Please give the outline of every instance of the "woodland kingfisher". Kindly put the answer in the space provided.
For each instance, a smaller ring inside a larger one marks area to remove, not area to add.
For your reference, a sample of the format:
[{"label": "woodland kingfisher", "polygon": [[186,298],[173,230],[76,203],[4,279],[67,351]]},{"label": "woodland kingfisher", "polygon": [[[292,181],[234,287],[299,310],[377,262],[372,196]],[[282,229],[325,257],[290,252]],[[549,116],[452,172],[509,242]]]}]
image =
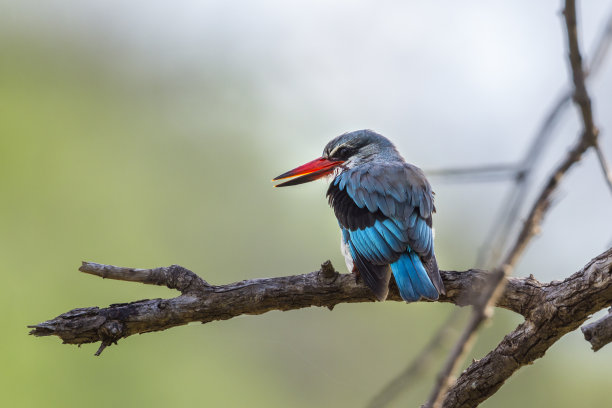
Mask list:
[{"label": "woodland kingfisher", "polygon": [[349,271],[358,273],[380,302],[385,300],[388,294],[390,278],[393,274],[401,296],[407,302],[418,301],[421,297],[433,300],[445,293],[434,252],[432,221],[432,213],[435,212],[433,191],[422,170],[406,162],[387,138],[370,130],[359,130],[341,135],[328,142],[321,157],[280,175],[273,181],[291,178],[275,187],[293,186],[328,176],[332,177],[327,193],[328,201],[334,212],[341,230],[341,246]]}]

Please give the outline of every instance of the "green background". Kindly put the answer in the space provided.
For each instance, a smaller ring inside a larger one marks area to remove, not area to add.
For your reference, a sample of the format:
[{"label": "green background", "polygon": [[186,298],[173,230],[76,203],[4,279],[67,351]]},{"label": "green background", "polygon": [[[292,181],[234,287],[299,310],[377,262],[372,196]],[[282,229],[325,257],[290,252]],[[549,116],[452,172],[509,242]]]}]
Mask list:
[{"label": "green background", "polygon": [[[115,64],[87,44],[70,37],[43,38],[14,27],[4,28],[0,43],[0,182],[2,188],[0,250],[2,254],[0,392],[4,406],[30,407],[183,406],[316,406],[343,407],[362,406],[415,357],[451,311],[453,305],[392,303],[339,305],[332,311],[317,308],[244,317],[203,325],[195,324],[122,340],[95,358],[96,345],[64,346],[55,338],[33,338],[25,328],[74,308],[177,295],[168,289],[100,279],[76,271],[82,260],[134,267],[153,267],[181,263],[215,285],[252,278],[313,272],[326,258],[343,271],[337,226],[324,198],[325,187],[322,182],[293,189],[274,190],[270,178],[318,155],[328,134],[315,141],[268,138],[265,131],[275,124],[262,118],[262,100],[254,86],[243,76],[245,68],[210,65],[208,73],[184,78],[116,69]],[[534,365],[521,369],[484,407],[609,406],[611,348],[593,354],[578,332],[566,336]],[[457,239],[476,247],[479,238],[455,232],[437,237],[437,251],[441,266],[457,269],[469,267],[473,258],[456,247]],[[521,321],[516,315],[500,310],[481,335],[469,358],[480,358]],[[444,353],[440,353],[424,375],[415,380],[394,406],[419,406],[428,393]],[[452,231],[455,214],[450,209],[439,224]],[[316,131],[318,124],[308,124],[301,132]]]}]

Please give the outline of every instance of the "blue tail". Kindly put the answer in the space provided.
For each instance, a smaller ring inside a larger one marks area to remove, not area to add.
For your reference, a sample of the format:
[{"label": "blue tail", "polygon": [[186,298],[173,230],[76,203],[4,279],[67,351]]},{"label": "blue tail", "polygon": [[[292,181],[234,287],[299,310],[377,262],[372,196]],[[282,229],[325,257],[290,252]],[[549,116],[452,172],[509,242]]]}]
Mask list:
[{"label": "blue tail", "polygon": [[396,262],[390,265],[402,298],[407,302],[411,302],[416,301],[423,297],[434,300],[438,299],[439,294],[428,275],[421,260],[415,252],[409,250],[409,252],[402,254]]}]

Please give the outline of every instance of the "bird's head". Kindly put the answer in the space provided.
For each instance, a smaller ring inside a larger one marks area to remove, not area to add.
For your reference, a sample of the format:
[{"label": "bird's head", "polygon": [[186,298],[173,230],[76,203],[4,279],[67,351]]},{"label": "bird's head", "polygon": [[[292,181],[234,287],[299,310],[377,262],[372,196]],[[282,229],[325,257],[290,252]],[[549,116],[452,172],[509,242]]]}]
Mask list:
[{"label": "bird's head", "polygon": [[274,186],[279,187],[296,185],[308,182],[351,168],[374,160],[379,157],[396,158],[398,154],[393,144],[385,137],[370,130],[360,130],[343,134],[331,140],[325,147],[321,157],[282,174],[273,179],[273,181],[296,177],[290,180]]}]

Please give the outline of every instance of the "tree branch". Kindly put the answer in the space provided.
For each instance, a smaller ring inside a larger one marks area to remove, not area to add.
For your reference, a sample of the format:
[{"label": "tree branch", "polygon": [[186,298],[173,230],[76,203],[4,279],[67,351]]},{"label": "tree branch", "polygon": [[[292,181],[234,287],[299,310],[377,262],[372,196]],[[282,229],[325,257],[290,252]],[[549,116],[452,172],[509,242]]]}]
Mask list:
[{"label": "tree branch", "polygon": [[566,22],[569,53],[569,58],[574,86],[574,92],[573,99],[580,109],[581,114],[584,126],[583,141],[588,147],[597,145],[598,130],[594,124],[591,100],[586,88],[585,81],[585,70],[583,69],[581,51],[580,53],[577,29],[577,22],[575,0],[566,0],[566,6],[563,14]]},{"label": "tree branch", "polygon": [[589,147],[581,138],[576,145],[552,174],[533,206],[520,232],[503,265],[494,271],[490,277],[490,281],[482,293],[481,300],[476,303],[472,316],[460,338],[453,349],[438,377],[436,385],[432,391],[426,405],[436,407],[442,406],[443,398],[446,390],[450,385],[451,376],[461,362],[471,343],[477,330],[490,314],[489,309],[501,292],[504,284],[504,278],[509,275],[514,265],[518,260],[533,237],[538,233],[544,217],[550,206],[551,197],[556,190],[562,179],[570,168],[580,160],[583,154]]},{"label": "tree branch", "polygon": [[604,176],[604,180],[612,193],[612,171],[609,166],[606,159],[601,147],[600,143],[598,143],[594,146],[596,151],[597,157],[600,164],[601,169]]},{"label": "tree branch", "polygon": [[534,307],[526,316],[526,321],[505,337],[497,347],[482,359],[474,362],[464,371],[454,385],[449,389],[443,407],[474,407],[495,393],[512,374],[521,367],[543,356],[548,349],[564,335],[576,329],[592,314],[612,304],[612,247],[592,260],[580,271],[561,282],[554,282],[542,286]]},{"label": "tree branch", "polygon": [[[74,309],[55,318],[29,327],[33,329],[30,333],[36,336],[59,336],[65,344],[81,344],[101,341],[104,347],[131,335],[163,330],[197,321],[205,323],[217,320],[226,320],[244,314],[255,315],[274,310],[291,310],[315,306],[332,308],[340,303],[372,302],[376,299],[365,285],[356,281],[354,275],[337,273],[328,260],[319,271],[301,275],[248,280],[220,286],[209,285],[194,273],[178,265],[152,269],[135,269],[84,262],[81,271],[101,277],[166,286],[183,292],[180,296],[169,299],[157,299],[110,305],[106,308],[91,307]],[[469,270],[464,272],[446,271],[441,273],[448,293],[439,300],[466,306],[471,300],[462,294],[482,289],[488,283],[488,272],[479,270]],[[528,314],[534,300],[542,285],[534,279],[510,278],[505,292],[498,302],[499,306],[523,315]],[[387,300],[402,301],[394,284]]]},{"label": "tree branch", "polygon": [[165,286],[171,289],[176,289],[185,294],[202,291],[204,287],[209,287],[208,283],[191,271],[178,265],[174,265],[167,267],[162,267],[151,269],[143,269],[120,267],[89,262],[83,262],[79,271],[107,279],[121,280],[161,286]]},{"label": "tree branch", "polygon": [[[548,348],[564,335],[580,326],[592,314],[612,304],[612,248],[595,258],[581,270],[562,282],[541,283],[533,278],[508,278],[510,272],[532,238],[537,233],[561,179],[589,148],[594,147],[608,183],[612,190],[612,176],[598,142],[598,130],[594,123],[591,101],[585,85],[586,74],[578,45],[575,0],[567,0],[564,14],[567,27],[569,55],[574,87],[573,98],[580,111],[584,128],[579,140],[550,177],[535,203],[504,263],[492,272],[473,269],[464,272],[446,271],[440,272],[448,293],[439,301],[475,306],[471,320],[447,361],[429,400],[431,404],[447,407],[474,407],[494,394],[515,371],[543,356]],[[84,262],[79,271],[105,278],[159,285],[180,291],[180,295],[170,299],[157,299],[110,305],[106,308],[93,307],[74,309],[55,318],[33,326],[30,334],[37,336],[58,336],[67,344],[101,343],[96,355],[120,339],[136,334],[164,330],[196,321],[204,323],[230,319],[237,316],[262,314],[272,310],[291,310],[315,306],[332,308],[337,304],[375,301],[371,292],[351,274],[338,274],[328,261],[317,271],[302,275],[249,280],[218,286],[211,285],[194,273],[178,265],[149,269],[138,269]],[[525,320],[483,359],[473,362],[450,388],[449,381],[483,321],[488,318],[494,304],[525,316]],[[581,329],[595,351],[612,341],[612,310],[607,316]],[[487,167],[462,170],[461,176],[490,172],[496,179],[512,175],[512,166]],[[569,94],[562,97],[544,126],[543,137],[566,103]],[[524,185],[530,166],[516,169],[516,185]],[[407,376],[421,368],[429,353],[407,371]],[[387,300],[402,301],[393,284]],[[609,22],[605,38],[610,38],[612,24]],[[596,55],[594,66],[600,64],[604,57]],[[430,344],[432,350],[438,346],[439,342]],[[537,155],[541,147],[532,149]]]},{"label": "tree branch", "polygon": [[593,351],[597,351],[612,341],[612,307],[606,316],[594,322],[584,326],[581,329],[584,335],[585,339],[591,343]]},{"label": "tree branch", "polygon": [[[544,216],[550,207],[551,198],[566,173],[579,161],[586,150],[597,145],[598,131],[594,123],[591,102],[585,83],[585,73],[582,66],[582,59],[578,43],[576,20],[575,0],[566,0],[566,6],[564,12],[566,22],[570,64],[574,87],[573,99],[580,110],[584,127],[582,135],[574,147],[550,177],[548,182],[540,193],[529,214],[515,242],[505,260],[495,271],[492,275],[490,284],[483,294],[480,301],[476,303],[471,318],[444,365],[425,406],[436,408],[447,405],[444,401],[450,394],[449,389],[452,375],[470,348],[479,327],[490,316],[490,307],[495,304],[505,285],[504,278],[507,277],[531,240],[538,232]],[[462,374],[453,387],[461,383]],[[478,405],[471,401],[471,406]],[[471,384],[473,388],[479,384]],[[478,364],[474,362],[470,367]],[[513,369],[508,375],[513,374]]]},{"label": "tree branch", "polygon": [[[333,307],[337,304],[375,301],[370,291],[350,274],[338,274],[328,262],[318,271],[302,275],[250,280],[219,286],[209,285],[191,271],[176,265],[164,268],[136,269],[89,263],[84,263],[81,270],[98,276],[165,286],[183,291],[180,296],[170,299],[157,299],[111,305],[106,308],[95,307],[74,309],[48,321],[32,326],[31,334],[38,336],[56,335],[69,344],[101,342],[97,355],[106,347],[130,335],[162,330],[196,321],[204,323],[217,320],[225,320],[244,314],[260,314],[273,310],[290,310],[313,306]],[[547,349],[564,334],[577,328],[588,316],[612,303],[612,248],[591,262],[579,272],[562,282],[541,283],[533,278],[509,278],[497,305],[523,315],[527,319],[485,358],[473,364],[448,392],[445,407],[474,406],[496,391],[516,369],[542,356]],[[439,300],[463,305],[471,303],[465,293],[481,290],[489,281],[490,273],[478,270],[469,270],[464,272],[444,271],[442,275],[448,294]],[[391,287],[389,300],[402,301],[395,287]]]},{"label": "tree branch", "polygon": [[[524,156],[519,162],[500,165],[484,165],[460,168],[441,169],[426,171],[429,176],[442,176],[445,180],[452,181],[477,182],[513,179],[514,187],[509,192],[493,223],[481,249],[478,253],[476,267],[484,267],[497,264],[506,245],[512,226],[516,224],[528,192],[533,180],[533,171],[539,158],[550,144],[554,126],[570,104],[574,91],[562,89],[554,104],[550,107]],[[607,17],[604,23],[604,27],[591,52],[592,57],[588,69],[584,69],[584,77],[594,77],[599,71],[604,62],[612,41],[612,11]],[[600,149],[597,150],[598,156],[606,180],[612,192],[612,176]]]}]

